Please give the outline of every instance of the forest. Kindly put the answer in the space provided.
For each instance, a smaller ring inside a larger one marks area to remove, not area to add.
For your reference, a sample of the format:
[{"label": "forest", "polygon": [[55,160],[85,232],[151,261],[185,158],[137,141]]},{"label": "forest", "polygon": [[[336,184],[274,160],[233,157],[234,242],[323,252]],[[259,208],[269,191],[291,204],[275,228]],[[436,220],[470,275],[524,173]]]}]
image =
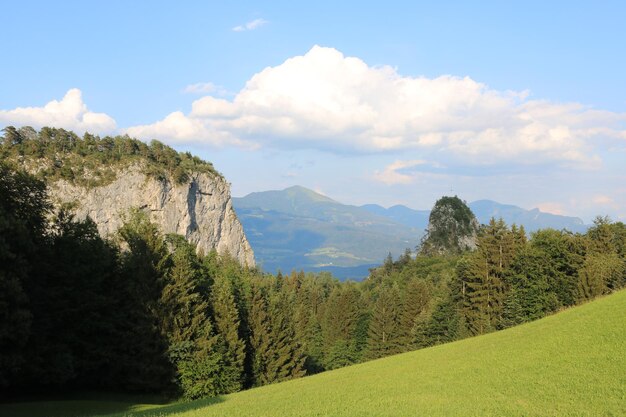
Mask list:
[{"label": "forest", "polygon": [[[270,275],[258,269],[243,267],[235,260],[214,252],[200,253],[180,235],[163,235],[140,210],[127,213],[126,223],[112,239],[102,239],[91,219],[77,221],[68,207],[53,209],[42,179],[1,162],[0,167],[0,385],[3,395],[14,396],[86,389],[159,393],[174,398],[203,398],[300,377],[398,353],[495,331],[537,319],[626,286],[626,225],[599,216],[585,235],[561,230],[541,230],[527,237],[523,229],[496,219],[480,227],[476,249],[455,254],[404,254],[397,259],[389,257],[362,282],[340,282],[327,273],[314,274],[292,271]],[[171,155],[154,167],[169,175],[202,163],[191,158]],[[29,142],[12,139],[11,132],[5,132],[3,156],[23,153]],[[90,151],[94,156],[101,152],[118,161],[128,157],[115,156],[115,139],[109,148]],[[135,152],[158,155],[158,146],[137,145]],[[60,166],[49,175],[71,175]],[[31,151],[47,152],[59,143]],[[82,168],[69,165],[70,173]]]}]

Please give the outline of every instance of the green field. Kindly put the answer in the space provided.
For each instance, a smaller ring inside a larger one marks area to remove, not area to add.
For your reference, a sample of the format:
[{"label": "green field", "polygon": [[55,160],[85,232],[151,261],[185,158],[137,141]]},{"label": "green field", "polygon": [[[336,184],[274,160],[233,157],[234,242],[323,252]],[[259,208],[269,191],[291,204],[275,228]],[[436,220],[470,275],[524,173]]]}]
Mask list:
[{"label": "green field", "polygon": [[[626,290],[535,322],[483,336],[386,358],[301,379],[263,387],[202,402],[169,405],[137,412],[128,407],[114,416],[277,416],[535,416],[626,416]],[[0,407],[0,415],[8,415],[6,405]],[[35,403],[21,405],[35,408]],[[35,416],[40,414],[12,414]]]}]

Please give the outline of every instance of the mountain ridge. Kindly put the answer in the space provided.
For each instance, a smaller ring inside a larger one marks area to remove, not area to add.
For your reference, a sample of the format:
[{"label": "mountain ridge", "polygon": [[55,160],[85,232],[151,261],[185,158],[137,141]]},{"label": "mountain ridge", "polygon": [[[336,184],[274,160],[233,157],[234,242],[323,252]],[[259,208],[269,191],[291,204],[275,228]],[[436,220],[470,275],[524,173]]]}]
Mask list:
[{"label": "mountain ridge", "polygon": [[325,268],[341,278],[364,278],[371,266],[381,263],[388,253],[398,256],[407,248],[414,248],[419,242],[422,231],[401,224],[390,218],[372,213],[358,206],[346,205],[301,186],[294,186],[286,189],[252,193],[246,196],[233,199],[233,204],[260,264],[271,273],[278,269],[285,272],[295,269],[316,272]]},{"label": "mountain ridge", "polygon": [[[369,204],[358,206],[345,204],[302,186],[296,185],[284,189],[254,192],[242,197],[233,197],[233,204],[259,263],[270,272],[277,270],[288,272],[294,268],[314,272],[326,269],[341,278],[363,279],[372,265],[381,263],[390,252],[396,258],[408,248],[414,250],[419,243],[428,225],[430,210],[416,210],[399,204],[386,208],[377,204]],[[530,210],[489,200],[478,200],[468,204],[481,224],[486,224],[492,216],[501,217],[509,224],[524,225],[528,233],[551,226],[558,229],[567,228],[575,232],[584,232],[586,228],[581,219],[541,212],[537,209]]]}]

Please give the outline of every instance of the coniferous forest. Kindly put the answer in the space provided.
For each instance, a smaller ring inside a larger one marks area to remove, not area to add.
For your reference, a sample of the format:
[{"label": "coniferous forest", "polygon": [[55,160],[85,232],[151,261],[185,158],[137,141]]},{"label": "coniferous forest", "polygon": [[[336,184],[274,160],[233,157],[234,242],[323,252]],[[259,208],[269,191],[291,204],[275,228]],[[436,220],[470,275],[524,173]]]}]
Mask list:
[{"label": "coniferous forest", "polygon": [[[201,398],[291,379],[377,358],[502,329],[536,319],[626,286],[626,225],[599,217],[585,235],[548,229],[527,236],[523,229],[496,219],[480,227],[476,249],[453,254],[411,255],[410,249],[396,260],[389,257],[362,282],[340,282],[327,273],[313,274],[294,271],[273,275],[240,265],[236,260],[213,253],[201,254],[180,235],[163,235],[141,211],[128,212],[126,222],[113,239],[104,240],[91,220],[76,221],[69,207],[53,209],[44,181],[7,164],[0,164],[0,393],[15,395],[88,389],[162,393],[171,397]],[[6,156],[23,145],[7,139],[12,132],[6,133],[2,145]],[[92,138],[96,155],[100,138]],[[182,158],[190,163],[201,165],[197,160]]]}]

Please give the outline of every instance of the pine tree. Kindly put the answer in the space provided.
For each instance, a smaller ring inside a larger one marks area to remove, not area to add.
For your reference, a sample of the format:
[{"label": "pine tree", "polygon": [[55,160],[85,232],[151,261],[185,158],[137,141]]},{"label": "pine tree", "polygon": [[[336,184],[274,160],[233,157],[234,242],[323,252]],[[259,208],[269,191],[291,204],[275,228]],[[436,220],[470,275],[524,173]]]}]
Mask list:
[{"label": "pine tree", "polygon": [[373,359],[400,352],[402,350],[401,345],[400,320],[400,293],[397,286],[393,285],[394,286],[381,288],[372,308],[372,316],[369,325],[367,355],[368,359]]},{"label": "pine tree", "polygon": [[266,365],[266,372],[264,378],[264,383],[272,383],[300,377],[305,374],[304,367],[305,357],[302,347],[297,339],[292,318],[293,305],[284,291],[277,291],[270,294],[268,309],[269,313],[270,335],[270,343],[269,359]]},{"label": "pine tree", "polygon": [[322,330],[324,338],[324,368],[332,369],[358,362],[360,352],[356,340],[356,333],[358,325],[362,318],[362,309],[361,294],[354,284],[348,283],[335,287],[332,291],[324,306],[324,312],[322,326]]},{"label": "pine tree", "polygon": [[[128,249],[122,253],[121,259],[123,280],[118,310],[126,312],[126,320],[119,325],[117,331],[118,345],[125,348],[122,352],[118,352],[122,366],[121,373],[117,378],[124,381],[128,388],[137,390],[160,391],[171,389],[171,382],[175,380],[175,369],[169,360],[167,335],[163,333],[163,313],[160,309],[160,300],[171,260],[166,244],[155,225],[151,223],[145,214],[139,211],[134,211],[123,226],[118,231],[119,238]],[[141,339],[135,336],[141,334]]]},{"label": "pine tree", "polygon": [[234,299],[232,287],[228,277],[224,276],[218,276],[215,280],[212,296],[215,325],[215,329],[219,340],[223,350],[222,355],[222,359],[224,363],[225,380],[231,381],[228,388],[227,392],[234,392],[240,390],[243,384],[244,376],[245,344],[239,337],[239,330],[240,323],[239,312]]},{"label": "pine tree", "polygon": [[263,287],[259,282],[252,288],[252,298],[250,310],[250,340],[252,359],[252,378],[254,386],[259,386],[264,383],[268,359],[268,354],[270,347],[270,324],[268,314],[267,298],[266,293],[267,289]]},{"label": "pine tree", "polygon": [[263,385],[299,377],[304,375],[304,363],[305,359],[301,346],[297,340],[293,323],[290,319],[291,311],[293,306],[288,300],[287,294],[275,288],[275,282],[272,289],[265,287],[267,283],[254,285],[252,299],[250,324],[251,334],[251,344],[253,352],[253,369],[255,385]]},{"label": "pine tree", "polygon": [[502,318],[503,306],[506,293],[506,276],[518,249],[514,234],[509,230],[501,219],[497,221],[492,218],[489,224],[482,230],[477,243],[478,249],[457,265],[458,276],[462,283],[463,301],[465,318],[472,334],[481,334],[495,330]]},{"label": "pine tree", "polygon": [[321,286],[316,278],[301,276],[299,279],[299,286],[295,296],[295,310],[293,315],[296,334],[296,338],[301,344],[306,357],[305,368],[308,374],[316,373],[323,370],[322,362],[323,356],[323,340],[321,324],[318,318],[318,313],[323,296]]},{"label": "pine tree", "polygon": [[624,261],[615,253],[601,254],[589,254],[579,273],[579,296],[581,300],[587,300],[592,299],[599,295],[608,293],[613,289],[621,287],[623,284],[626,271]]},{"label": "pine tree", "polygon": [[448,342],[465,337],[464,328],[462,321],[456,309],[456,305],[452,299],[447,298],[436,304],[425,331],[429,346]]},{"label": "pine tree", "polygon": [[[0,387],[8,385],[15,380],[15,374],[26,360],[24,349],[30,337],[33,313],[29,305],[28,287],[34,264],[42,255],[46,232],[45,226],[50,207],[44,183],[23,172],[15,172],[0,161],[0,337]],[[8,147],[21,140],[16,129],[12,127],[4,128],[3,146]]]},{"label": "pine tree", "polygon": [[399,321],[399,342],[403,351],[411,350],[417,347],[416,333],[418,332],[418,324],[421,316],[425,314],[429,307],[431,296],[431,291],[428,285],[424,280],[416,279],[412,279],[408,283],[404,292],[404,296]]}]

